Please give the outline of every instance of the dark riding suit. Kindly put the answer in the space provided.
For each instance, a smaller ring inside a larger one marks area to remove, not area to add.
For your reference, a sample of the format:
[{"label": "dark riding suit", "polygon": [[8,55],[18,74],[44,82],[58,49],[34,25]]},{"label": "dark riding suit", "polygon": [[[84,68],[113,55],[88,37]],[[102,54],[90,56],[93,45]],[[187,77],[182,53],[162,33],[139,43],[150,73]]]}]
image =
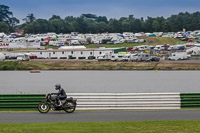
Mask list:
[{"label": "dark riding suit", "polygon": [[57,99],[57,104],[59,100],[63,100],[67,98],[66,92],[65,92],[63,88],[61,88],[57,94],[56,101]]}]

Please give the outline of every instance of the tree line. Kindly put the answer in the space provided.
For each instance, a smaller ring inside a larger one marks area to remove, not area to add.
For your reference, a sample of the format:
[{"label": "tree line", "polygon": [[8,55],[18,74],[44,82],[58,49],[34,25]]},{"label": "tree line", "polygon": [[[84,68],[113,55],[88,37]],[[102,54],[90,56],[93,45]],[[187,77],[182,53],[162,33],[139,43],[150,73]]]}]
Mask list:
[{"label": "tree line", "polygon": [[23,19],[24,23],[19,25],[19,21],[17,18],[13,17],[13,13],[10,11],[9,7],[4,5],[0,5],[0,32],[10,33],[18,29],[23,29],[25,33],[35,33],[33,34],[42,33],[52,32],[59,33],[69,33],[73,32],[86,33],[104,33],[108,32],[111,33],[134,32],[134,33],[139,32],[174,32],[181,31],[184,29],[191,31],[200,29],[200,12],[188,13],[190,12],[181,13],[165,18],[163,16],[159,17],[147,17],[146,19],[142,18],[135,18],[134,15],[130,15],[127,17],[122,17],[118,19],[113,18],[109,19],[105,16],[99,16],[92,14],[82,14],[80,17],[66,16],[63,20],[60,16],[54,15],[49,19],[36,19],[33,13],[29,14]]}]

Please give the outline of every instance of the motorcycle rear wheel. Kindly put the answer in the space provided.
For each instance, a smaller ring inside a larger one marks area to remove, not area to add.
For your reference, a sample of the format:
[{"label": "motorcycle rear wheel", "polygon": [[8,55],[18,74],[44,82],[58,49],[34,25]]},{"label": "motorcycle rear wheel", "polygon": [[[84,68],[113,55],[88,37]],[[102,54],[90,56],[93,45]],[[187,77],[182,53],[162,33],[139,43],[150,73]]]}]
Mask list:
[{"label": "motorcycle rear wheel", "polygon": [[66,108],[66,109],[63,110],[68,113],[73,113],[75,111],[76,107],[76,105],[72,102],[68,102],[65,104]]},{"label": "motorcycle rear wheel", "polygon": [[48,113],[50,109],[50,105],[46,102],[42,102],[38,104],[38,111],[41,113]]}]

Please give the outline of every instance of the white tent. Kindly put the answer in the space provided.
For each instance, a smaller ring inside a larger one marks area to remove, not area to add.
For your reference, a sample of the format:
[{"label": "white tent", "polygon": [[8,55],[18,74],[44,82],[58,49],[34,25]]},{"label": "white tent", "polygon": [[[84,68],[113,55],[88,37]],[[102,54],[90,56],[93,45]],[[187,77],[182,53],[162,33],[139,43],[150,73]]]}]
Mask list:
[{"label": "white tent", "polygon": [[0,61],[6,60],[5,59],[5,55],[2,53],[0,53]]},{"label": "white tent", "polygon": [[84,46],[63,46],[58,49],[86,49],[86,47]]}]

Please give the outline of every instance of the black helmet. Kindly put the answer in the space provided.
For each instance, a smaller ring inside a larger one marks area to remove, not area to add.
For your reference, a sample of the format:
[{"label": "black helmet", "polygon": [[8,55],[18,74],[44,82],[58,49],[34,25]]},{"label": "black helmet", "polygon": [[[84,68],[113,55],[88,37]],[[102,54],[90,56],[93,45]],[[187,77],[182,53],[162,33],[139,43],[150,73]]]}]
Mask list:
[{"label": "black helmet", "polygon": [[56,84],[55,87],[56,90],[58,90],[62,87],[61,86],[60,84]]}]

